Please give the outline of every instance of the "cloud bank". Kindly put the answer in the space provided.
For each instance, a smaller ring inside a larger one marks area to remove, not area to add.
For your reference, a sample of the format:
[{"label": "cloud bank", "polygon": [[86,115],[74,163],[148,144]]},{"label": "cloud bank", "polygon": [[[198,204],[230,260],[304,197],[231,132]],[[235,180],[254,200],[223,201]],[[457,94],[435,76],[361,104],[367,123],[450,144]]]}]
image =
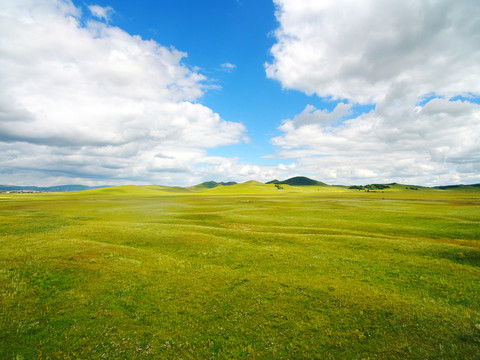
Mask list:
[{"label": "cloud bank", "polygon": [[[343,183],[379,181],[403,181],[427,184],[480,181],[480,146],[477,140],[480,129],[480,107],[475,101],[480,93],[480,18],[474,15],[480,13],[480,3],[471,1],[391,1],[371,0],[359,2],[348,0],[316,1],[275,0],[280,27],[275,32],[277,43],[270,49],[274,60],[266,65],[267,77],[278,80],[285,89],[294,89],[338,102],[332,113],[310,106],[294,118],[285,120],[279,128],[283,134],[272,139],[272,143],[278,147],[277,156],[296,160],[305,172],[316,174],[323,180]],[[357,104],[375,104],[374,110],[367,113],[352,115]]]},{"label": "cloud bank", "polygon": [[[241,142],[245,137],[245,127],[239,123],[225,121],[214,111],[196,102],[203,94],[206,77],[182,64],[185,53],[127,33],[119,28],[97,21],[67,0],[18,0],[2,4],[0,12],[0,79],[0,147],[1,177],[11,182],[24,183],[80,182],[141,183],[188,183],[197,165],[211,162],[205,149]],[[112,9],[90,5],[90,10],[95,17],[108,21]]]}]

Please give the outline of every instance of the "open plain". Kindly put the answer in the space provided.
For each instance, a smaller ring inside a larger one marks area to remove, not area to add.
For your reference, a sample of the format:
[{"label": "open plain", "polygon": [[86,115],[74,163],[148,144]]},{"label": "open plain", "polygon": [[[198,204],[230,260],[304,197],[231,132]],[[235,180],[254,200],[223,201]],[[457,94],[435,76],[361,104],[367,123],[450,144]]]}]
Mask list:
[{"label": "open plain", "polygon": [[415,190],[399,185],[382,191],[368,192],[338,187],[307,186],[301,187],[248,182],[242,184],[212,188],[173,188],[157,186],[125,186],[68,193],[0,194],[0,359],[7,359],[249,359],[480,359],[480,191],[420,189]]}]

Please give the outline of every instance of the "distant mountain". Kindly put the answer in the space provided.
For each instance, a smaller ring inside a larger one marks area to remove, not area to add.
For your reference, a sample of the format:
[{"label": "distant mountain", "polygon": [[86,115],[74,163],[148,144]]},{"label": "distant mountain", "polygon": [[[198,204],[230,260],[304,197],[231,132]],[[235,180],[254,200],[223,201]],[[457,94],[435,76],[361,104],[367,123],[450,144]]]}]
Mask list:
[{"label": "distant mountain", "polygon": [[305,177],[301,176],[296,176],[298,177],[293,177],[283,181],[280,181],[276,179],[268,182],[265,184],[285,184],[293,186],[328,186],[328,185],[322,182]]},{"label": "distant mountain", "polygon": [[238,184],[235,182],[222,182],[208,181],[191,187],[194,188],[214,188],[220,186],[229,186]]},{"label": "distant mountain", "polygon": [[92,186],[76,185],[63,185],[47,187],[28,186],[8,185],[0,185],[0,191],[25,191],[48,192],[59,192],[80,191],[100,188],[111,187],[110,185],[98,186],[90,187]]}]

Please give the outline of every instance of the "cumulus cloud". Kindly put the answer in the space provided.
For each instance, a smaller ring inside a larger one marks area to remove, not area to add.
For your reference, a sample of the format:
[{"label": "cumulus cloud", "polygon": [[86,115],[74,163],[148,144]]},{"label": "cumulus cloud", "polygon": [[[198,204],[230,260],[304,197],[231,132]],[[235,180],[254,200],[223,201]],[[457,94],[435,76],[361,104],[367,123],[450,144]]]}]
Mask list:
[{"label": "cumulus cloud", "polygon": [[429,185],[460,181],[469,182],[477,182],[480,171],[480,144],[477,139],[480,132],[480,105],[461,100],[453,101],[435,98],[427,102],[424,106],[404,104],[390,109],[388,117],[376,110],[350,119],[328,124],[316,122],[295,126],[296,118],[285,121],[279,128],[284,134],[271,140],[279,149],[277,156],[296,159],[302,169],[307,172],[316,174],[324,180],[333,183],[361,183],[377,181],[403,181]]},{"label": "cumulus cloud", "polygon": [[448,95],[461,94],[467,92],[480,93],[480,73],[477,68],[480,61],[480,19],[474,15],[480,13],[480,2],[465,0],[453,2],[446,0],[437,1],[371,0],[364,1],[340,0],[311,1],[275,0],[280,27],[275,32],[277,42],[272,48],[273,62],[265,64],[267,76],[280,81],[284,88],[297,89],[309,94],[364,103],[380,101],[396,87],[403,86],[404,92],[418,96],[431,92]]},{"label": "cumulus cloud", "polygon": [[[279,128],[283,134],[271,140],[279,148],[276,156],[295,159],[304,171],[317,174],[323,180],[343,183],[381,181],[401,181],[428,184],[451,182],[478,182],[480,178],[480,147],[476,138],[480,132],[480,106],[470,99],[480,94],[480,18],[474,15],[480,12],[480,3],[469,1],[392,1],[370,0],[361,2],[348,0],[315,1],[275,0],[280,26],[275,33],[277,41],[271,50],[273,61],[266,64],[266,75],[280,82],[284,88],[295,89],[339,103],[332,113],[309,105],[293,119],[285,120]],[[367,113],[352,115],[358,104],[375,104],[374,110]]]},{"label": "cumulus cloud", "polygon": [[248,164],[237,158],[228,158],[222,157],[208,156],[203,159],[203,166],[197,168],[193,182],[199,183],[199,179],[218,179],[217,181],[233,180],[239,182],[251,180],[253,179],[259,181],[266,182],[276,178],[279,179],[285,179],[290,176],[295,169],[296,163],[272,165]]},{"label": "cumulus cloud", "polygon": [[[164,182],[180,173],[187,174],[208,155],[205,149],[242,142],[246,129],[242,124],[226,121],[209,108],[196,102],[203,94],[205,77],[195,69],[190,69],[181,63],[186,54],[173,48],[166,48],[153,41],[130,35],[121,29],[84,17],[80,9],[67,0],[49,0],[40,2],[33,0],[17,0],[4,5],[0,13],[0,79],[0,157],[3,179],[29,178],[24,174],[34,174],[31,178],[43,177],[43,183],[59,179],[104,179],[100,182]],[[96,16],[107,20],[112,9],[90,6],[90,11]]]},{"label": "cumulus cloud", "polygon": [[317,110],[313,105],[307,105],[301,114],[295,116],[292,122],[287,121],[284,127],[291,125],[297,128],[305,125],[314,124],[319,124],[326,125],[334,123],[350,113],[349,111],[351,107],[349,104],[339,103],[332,112]]}]

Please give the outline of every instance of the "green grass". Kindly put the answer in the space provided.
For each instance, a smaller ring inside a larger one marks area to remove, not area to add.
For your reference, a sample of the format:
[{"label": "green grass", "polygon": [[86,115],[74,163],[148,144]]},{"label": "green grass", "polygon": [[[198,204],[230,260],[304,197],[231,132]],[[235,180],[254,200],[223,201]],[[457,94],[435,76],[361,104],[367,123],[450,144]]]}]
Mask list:
[{"label": "green grass", "polygon": [[0,194],[0,359],[239,359],[480,359],[480,192],[452,190],[422,190],[394,189],[369,193],[338,187],[292,187],[284,184],[281,191],[272,185],[252,182],[195,191],[180,188],[127,186],[57,194]]}]

